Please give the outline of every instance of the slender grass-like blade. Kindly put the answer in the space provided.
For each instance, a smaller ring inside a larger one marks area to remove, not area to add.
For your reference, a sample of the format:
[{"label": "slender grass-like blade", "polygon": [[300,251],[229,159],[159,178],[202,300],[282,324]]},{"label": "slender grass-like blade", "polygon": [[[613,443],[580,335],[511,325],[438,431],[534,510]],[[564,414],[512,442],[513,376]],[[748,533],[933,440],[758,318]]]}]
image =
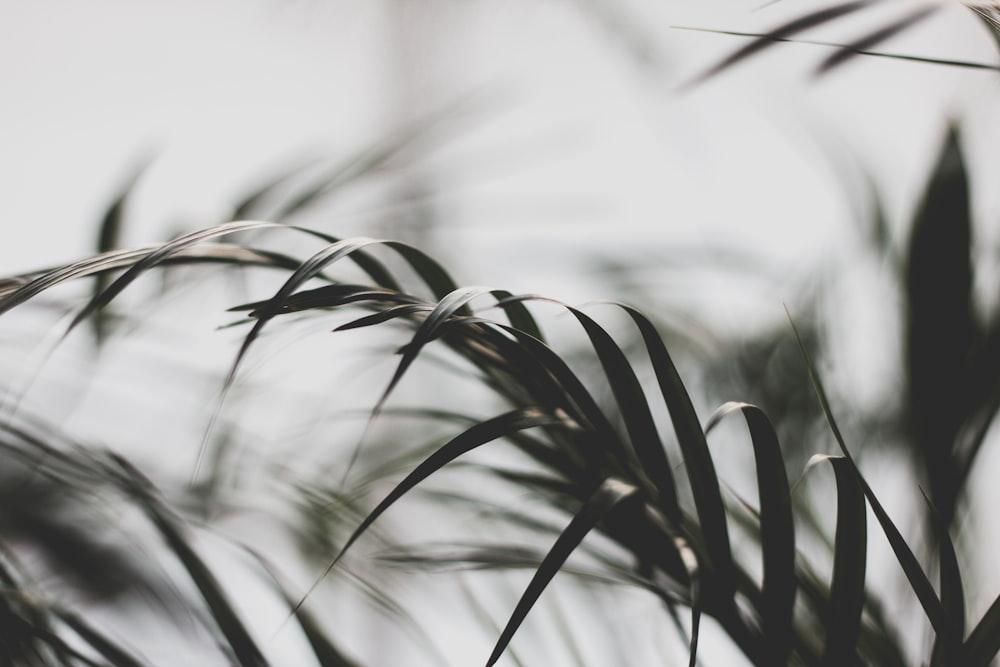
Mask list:
[{"label": "slender grass-like blade", "polygon": [[259,554],[248,548],[249,553],[255,558],[267,574],[277,592],[289,607],[294,609],[294,615],[308,642],[314,656],[321,667],[358,667],[358,663],[350,659],[336,646],[322,626],[312,614],[303,606],[296,606],[296,599],[290,595],[275,569]]},{"label": "slender grass-like blade", "polygon": [[559,423],[558,419],[532,409],[524,409],[511,411],[474,425],[446,443],[421,463],[398,484],[392,490],[365,518],[348,539],[340,551],[293,610],[297,611],[309,594],[333,568],[356,541],[383,513],[404,495],[446,464],[482,445],[505,437],[522,430]]},{"label": "slender grass-like blade", "polygon": [[278,190],[286,185],[311,164],[313,160],[299,162],[291,167],[287,167],[277,174],[272,176],[264,183],[246,194],[233,206],[232,220],[239,220],[255,218],[257,213],[263,202],[275,194]]},{"label": "slender grass-like blade", "polygon": [[510,292],[503,290],[494,290],[492,294],[498,301],[497,305],[503,309],[511,325],[515,328],[539,340],[544,342],[544,338],[541,330],[534,318],[524,304],[522,299],[515,298]]},{"label": "slender grass-like blade", "polygon": [[937,537],[939,546],[939,575],[941,602],[951,622],[951,630],[947,636],[937,635],[932,652],[931,667],[945,667],[949,665],[966,664],[961,652],[965,629],[965,602],[964,587],[955,548],[947,528],[929,497],[924,493],[924,498],[930,514],[931,522]]},{"label": "slender grass-like blade", "polygon": [[799,33],[858,11],[872,5],[875,0],[855,0],[813,11],[781,25],[758,37],[734,52],[715,65],[696,77],[683,88],[689,88],[699,84],[746,59],[762,51],[777,41],[787,39]]},{"label": "slender grass-like blade", "polygon": [[146,478],[122,457],[112,454],[112,458],[118,468],[118,477],[123,490],[138,504],[160,534],[172,552],[185,568],[211,612],[212,616],[233,652],[233,656],[241,667],[266,667],[267,662],[233,607],[226,593],[212,571],[197,554],[185,537],[177,520],[158,499]]},{"label": "slender grass-like blade", "polygon": [[862,53],[875,47],[932,15],[939,7],[936,3],[918,9],[895,21],[846,44],[822,61],[816,70],[816,75],[822,75]]},{"label": "slender grass-like blade", "polygon": [[800,336],[794,321],[789,312],[789,320],[795,334],[815,392],[820,403],[829,426],[841,451],[857,477],[870,506],[884,533],[904,573],[936,633],[947,635],[950,623],[946,612],[927,576],[911,550],[857,467],[847,447],[833,414],[823,385]]},{"label": "slender grass-like blade", "polygon": [[1000,19],[998,19],[998,13],[996,9],[992,7],[980,5],[965,5],[976,14],[978,19],[984,24],[998,49],[1000,51]]},{"label": "slender grass-like blade", "polygon": [[[556,352],[542,341],[514,327],[472,318],[466,318],[456,323],[474,328],[473,336],[478,340],[488,335],[501,352],[499,359],[505,364],[503,370],[519,380],[525,387],[538,394],[538,398],[553,409],[562,409],[581,427],[592,432],[599,446],[590,447],[591,439],[582,437],[580,442],[590,463],[613,466],[616,473],[628,468],[628,456],[616,431],[582,381]],[[509,335],[513,341],[500,334],[490,336],[494,328]],[[528,300],[538,297],[521,296],[516,298]]]},{"label": "slender grass-like blade", "polygon": [[[468,313],[467,305],[475,298],[491,291],[488,287],[467,287],[458,289],[443,297],[420,324],[410,341],[403,349],[403,353],[392,378],[373,409],[373,416],[378,414],[393,391],[425,345],[437,337],[441,329],[455,314]],[[402,306],[396,309],[407,308]]]},{"label": "slender grass-like blade", "polygon": [[[135,169],[118,196],[114,199],[105,212],[99,227],[96,252],[102,254],[116,249],[120,246],[122,229],[124,222],[125,207],[132,194],[139,179],[149,165],[145,162]],[[103,311],[98,311],[92,321],[95,340],[98,346],[103,343],[107,332],[107,320],[103,315]],[[103,273],[96,276],[93,292],[93,298],[97,298],[108,285],[108,276]]]},{"label": "slender grass-like blade", "polygon": [[77,614],[56,607],[51,609],[52,613],[68,626],[82,639],[113,667],[146,667],[146,663],[137,658],[132,652],[94,627]]},{"label": "slender grass-like blade", "polygon": [[628,359],[611,336],[590,317],[578,309],[550,298],[531,295],[517,298],[551,302],[567,309],[583,327],[598,357],[621,414],[636,456],[642,466],[642,471],[654,485],[664,514],[678,527],[681,523],[681,513],[672,471],[656,427],[644,392]]},{"label": "slender grass-like blade", "polygon": [[829,462],[834,469],[837,488],[837,510],[834,549],[834,560],[829,599],[828,614],[825,620],[826,636],[823,658],[823,667],[843,667],[857,662],[856,656],[865,596],[865,581],[867,538],[865,496],[860,484],[860,479],[846,457],[818,455],[812,458],[806,469],[822,462]]},{"label": "slender grass-like blade", "polygon": [[[919,56],[868,50],[852,50],[853,54],[865,56],[925,64],[937,65],[967,69],[1000,71],[1000,65],[970,61]],[[756,39],[763,39],[776,43],[783,43],[824,47],[840,50],[844,49],[845,45],[841,43],[806,39],[775,38],[765,33],[715,29],[686,26],[672,26],[674,29]]]},{"label": "slender grass-like blade", "polygon": [[[424,314],[428,313],[432,310],[432,306],[423,304],[404,304],[393,306],[385,310],[369,315],[364,316],[338,326],[334,330],[335,332],[340,331],[344,331],[378,325],[392,320],[419,314]],[[396,386],[394,382],[392,386]]]},{"label": "slender grass-like blade", "polygon": [[210,228],[189,233],[169,242],[160,245],[140,259],[100,293],[95,295],[75,317],[67,329],[67,334],[95,311],[105,306],[143,273],[181,251],[198,244],[227,234],[268,227],[276,227],[274,223],[254,221],[243,221],[223,224]]},{"label": "slender grass-like blade", "polygon": [[[280,312],[289,313],[315,309],[332,308],[358,302],[387,303],[392,304],[415,303],[416,299],[392,290],[376,288],[368,285],[342,284],[338,283],[297,292],[285,299],[280,308]],[[227,308],[228,312],[249,311],[249,317],[259,317],[264,310],[269,305],[269,301],[259,301]]]},{"label": "slender grass-like blade", "polygon": [[548,584],[575,549],[595,525],[607,516],[609,512],[624,500],[636,496],[639,488],[614,479],[607,479],[573,518],[566,528],[560,535],[536,571],[518,603],[485,666],[490,667],[497,662],[526,616]]},{"label": "slender grass-like blade", "polygon": [[765,643],[769,664],[786,665],[792,645],[792,624],[797,585],[795,570],[795,537],[790,490],[778,439],[771,422],[760,408],[746,403],[727,403],[719,408],[706,424],[705,435],[724,417],[737,410],[742,412],[749,430],[755,458],[757,483],[760,506],[759,517],[763,567],[761,610]]},{"label": "slender grass-like blade", "polygon": [[988,667],[1000,650],[1000,596],[998,596],[972,631],[964,644],[963,657],[968,667]]},{"label": "slender grass-like blade", "polygon": [[710,578],[712,588],[719,597],[718,601],[728,606],[735,602],[736,579],[729,539],[728,527],[718,479],[701,425],[689,396],[663,340],[650,320],[634,308],[620,304],[616,304],[626,312],[638,328],[647,350],[683,456],[690,483],[711,572],[704,578]]}]

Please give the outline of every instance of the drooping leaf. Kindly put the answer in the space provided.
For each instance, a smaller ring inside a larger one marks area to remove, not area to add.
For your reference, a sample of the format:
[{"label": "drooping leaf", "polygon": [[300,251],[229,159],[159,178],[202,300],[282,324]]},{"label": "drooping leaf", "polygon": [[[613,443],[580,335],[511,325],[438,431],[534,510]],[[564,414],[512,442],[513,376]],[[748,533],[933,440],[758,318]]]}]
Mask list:
[{"label": "drooping leaf", "polygon": [[157,498],[148,480],[125,459],[115,454],[110,454],[111,459],[117,467],[117,476],[124,492],[137,503],[157,530],[170,550],[183,566],[204,600],[238,664],[242,667],[267,667],[268,663],[232,605],[227,594],[211,569],[201,558],[190,544],[177,520]]},{"label": "drooping leaf", "polygon": [[833,415],[824,387],[804,345],[794,322],[789,312],[789,320],[800,346],[800,350],[807,367],[814,390],[822,408],[828,424],[842,453],[857,477],[865,496],[889,543],[896,558],[936,633],[946,635],[950,631],[948,616],[926,574],[899,531],[862,475],[854,461]]},{"label": "drooping leaf", "polygon": [[110,638],[104,633],[98,630],[80,616],[67,610],[56,607],[51,610],[55,615],[89,645],[110,665],[114,667],[146,667],[146,663],[142,661],[120,643]]},{"label": "drooping leaf", "polygon": [[941,602],[951,623],[950,633],[945,636],[938,635],[935,640],[932,652],[931,667],[943,667],[954,664],[966,664],[961,652],[965,629],[965,596],[961,573],[953,542],[943,521],[930,499],[925,493],[924,498],[931,516],[931,523],[937,536],[939,547],[939,575]]},{"label": "drooping leaf", "polygon": [[998,596],[972,631],[966,641],[963,648],[963,657],[969,667],[988,667],[1000,650],[1000,596]]},{"label": "drooping leaf", "polygon": [[293,611],[297,611],[311,591],[328,575],[348,550],[383,513],[404,495],[446,464],[482,445],[523,430],[558,423],[559,420],[533,409],[511,411],[474,425],[443,445],[403,479],[366,517],[354,531],[336,556],[319,577]]},{"label": "drooping leaf", "polygon": [[329,637],[327,632],[312,614],[302,605],[295,606],[296,600],[288,591],[275,569],[264,557],[252,550],[248,549],[249,553],[257,560],[267,574],[277,592],[289,607],[294,609],[294,615],[310,646],[313,655],[321,667],[358,667],[357,663],[346,656],[343,652]]},{"label": "drooping leaf", "polygon": [[826,638],[822,664],[826,667],[842,667],[857,663],[857,645],[859,637],[865,596],[865,583],[867,538],[865,497],[857,476],[849,461],[844,457],[818,455],[813,457],[808,467],[828,461],[834,469],[837,489],[837,512],[834,547],[834,561],[830,589],[828,616],[824,619],[826,627]]},{"label": "drooping leaf", "polygon": [[[127,182],[122,188],[119,194],[107,208],[100,223],[96,250],[99,255],[119,248],[126,204],[131,197],[137,183],[149,164],[144,162],[134,170]],[[108,322],[100,310],[92,320],[96,343],[99,347],[104,340]],[[97,275],[94,285],[93,298],[97,298],[109,284],[107,274],[102,273]]]},{"label": "drooping leaf", "polygon": [[727,403],[719,408],[706,424],[705,435],[726,415],[738,410],[742,412],[748,427],[754,452],[759,502],[760,541],[763,559],[763,574],[761,611],[768,664],[785,665],[792,647],[792,623],[797,584],[795,573],[795,538],[791,499],[786,471],[777,436],[767,416],[758,407],[744,403]]},{"label": "drooping leaf", "polygon": [[693,405],[665,344],[651,321],[634,308],[617,304],[627,313],[639,329],[648,353],[683,455],[695,502],[700,527],[706,547],[712,585],[722,604],[731,605],[734,601],[736,579],[729,539],[728,527],[718,479],[703,431]]},{"label": "drooping leaf", "polygon": [[636,487],[614,479],[607,479],[584,505],[561,534],[536,571],[518,603],[485,666],[490,667],[498,661],[517,630],[548,584],[589,531],[621,502],[636,495],[638,491]]},{"label": "drooping leaf", "polygon": [[[996,71],[1000,71],[1000,65],[990,63],[953,59],[929,57],[860,49],[849,49],[852,54],[907,62],[954,67],[964,69]],[[692,27],[688,26],[672,26],[675,29],[738,37],[761,39],[771,42],[826,47],[840,51],[845,49],[845,44],[827,41],[796,38],[776,38],[767,33]],[[700,82],[696,80],[686,85],[691,86]]]}]

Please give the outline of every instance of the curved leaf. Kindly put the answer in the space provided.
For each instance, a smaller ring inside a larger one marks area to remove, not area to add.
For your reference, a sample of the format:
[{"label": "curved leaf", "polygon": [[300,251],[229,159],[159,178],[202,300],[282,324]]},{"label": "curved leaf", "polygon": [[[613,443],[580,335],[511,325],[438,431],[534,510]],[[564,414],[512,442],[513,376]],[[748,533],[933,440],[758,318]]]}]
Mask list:
[{"label": "curved leaf", "polygon": [[837,511],[834,550],[834,560],[826,622],[826,638],[822,665],[829,667],[842,667],[857,663],[857,645],[859,637],[865,596],[865,579],[867,539],[865,497],[854,469],[845,457],[817,455],[810,460],[806,470],[821,462],[829,462],[834,469],[837,488]]},{"label": "curved leaf", "polygon": [[639,329],[648,353],[682,453],[690,482],[700,526],[706,546],[713,587],[723,604],[730,605],[735,602],[736,578],[729,538],[727,522],[718,479],[705,436],[693,405],[665,344],[651,321],[633,307],[615,303],[628,314]]},{"label": "curved leaf", "polygon": [[792,624],[797,585],[795,570],[795,538],[791,499],[787,476],[777,436],[770,421],[760,408],[746,403],[727,403],[719,408],[706,425],[705,430],[706,436],[723,417],[737,410],[742,412],[750,432],[755,459],[759,504],[760,541],[763,559],[763,574],[761,611],[768,664],[785,665],[792,647]]},{"label": "curved leaf", "polygon": [[850,14],[872,5],[877,0],[854,0],[813,11],[783,24],[758,37],[733,53],[691,81],[685,88],[699,84],[744,60],[760,52],[777,41],[784,40],[804,31]]},{"label": "curved leaf", "polygon": [[511,411],[474,425],[449,441],[421,463],[399,483],[392,490],[365,518],[348,539],[340,551],[293,609],[296,613],[305,599],[332,570],[344,555],[363,533],[390,507],[405,494],[448,463],[480,446],[520,431],[536,427],[560,423],[558,419],[532,409]]},{"label": "curved leaf", "polygon": [[915,556],[855,464],[834,417],[823,385],[803,343],[793,319],[788,313],[789,320],[795,334],[815,392],[820,403],[829,426],[842,453],[857,477],[865,496],[914,592],[937,634],[946,636],[950,631],[950,622],[943,606],[928,578]]},{"label": "curved leaf", "polygon": [[571,522],[560,535],[538,568],[518,603],[485,666],[490,667],[497,662],[526,616],[548,584],[590,530],[621,502],[636,495],[638,491],[636,487],[614,479],[609,479],[604,482],[573,518]]}]

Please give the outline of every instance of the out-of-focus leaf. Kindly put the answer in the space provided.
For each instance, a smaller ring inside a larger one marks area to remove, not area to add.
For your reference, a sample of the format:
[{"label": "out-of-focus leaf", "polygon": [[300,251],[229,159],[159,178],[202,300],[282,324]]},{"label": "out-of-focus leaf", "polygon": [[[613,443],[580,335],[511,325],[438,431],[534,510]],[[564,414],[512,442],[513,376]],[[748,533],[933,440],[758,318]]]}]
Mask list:
[{"label": "out-of-focus leaf", "polygon": [[930,499],[924,494],[931,517],[931,523],[938,539],[939,547],[939,574],[941,601],[951,623],[949,635],[936,637],[932,652],[931,667],[944,667],[955,664],[966,664],[961,652],[965,629],[965,602],[964,587],[955,548],[947,529]]},{"label": "out-of-focus leaf", "polygon": [[112,453],[111,458],[117,466],[122,489],[137,503],[158,531],[172,552],[185,568],[211,612],[212,617],[221,631],[238,664],[242,667],[266,667],[268,663],[231,604],[228,596],[210,568],[203,561],[186,539],[176,519],[157,498],[148,480],[125,459]]},{"label": "out-of-focus leaf", "polygon": [[843,457],[817,455],[810,461],[809,468],[821,462],[829,462],[834,469],[837,488],[837,511],[835,535],[833,572],[831,581],[828,614],[825,620],[826,638],[822,664],[827,667],[842,667],[857,663],[857,649],[865,596],[865,582],[867,538],[865,498],[858,476],[848,460]]},{"label": "out-of-focus leaf", "polygon": [[[99,227],[97,243],[97,253],[102,254],[116,249],[120,246],[120,242],[126,204],[131,197],[137,183],[149,164],[145,162],[134,170],[127,182],[105,212]],[[92,321],[96,342],[98,346],[102,344],[106,335],[107,321],[103,311],[98,311]],[[97,298],[109,284],[107,274],[101,273],[96,276],[93,293],[93,298]]]},{"label": "out-of-focus leaf", "polygon": [[754,452],[759,502],[760,541],[763,559],[763,572],[761,612],[768,664],[785,665],[792,647],[792,622],[797,584],[795,573],[795,539],[791,500],[786,472],[777,436],[768,418],[758,407],[744,403],[727,403],[719,408],[706,424],[705,435],[726,415],[738,410],[742,412],[748,427]]},{"label": "out-of-focus leaf", "polygon": [[378,414],[392,392],[417,357],[424,346],[439,335],[440,329],[457,313],[469,314],[467,308],[469,302],[481,295],[490,292],[490,288],[480,287],[458,288],[444,297],[439,302],[420,324],[410,341],[404,348],[402,356],[390,381],[374,407],[373,415]]},{"label": "out-of-focus leaf", "polygon": [[419,465],[400,482],[391,491],[365,518],[350,536],[341,549],[303,598],[295,607],[295,611],[302,605],[305,599],[328,574],[363,533],[390,507],[405,494],[442,467],[460,456],[482,445],[505,437],[516,432],[532,428],[559,423],[559,420],[533,409],[511,411],[474,425],[442,446]]},{"label": "out-of-focus leaf", "polygon": [[[852,54],[910,62],[978,70],[1000,71],[1000,65],[971,61],[910,55],[878,51],[849,49]],[[723,35],[759,39],[776,43],[782,43],[828,47],[839,51],[847,48],[842,43],[796,38],[775,38],[766,33],[714,29],[685,26],[672,26],[675,29]],[[694,81],[687,86],[694,85],[700,81]]]},{"label": "out-of-focus leaf", "polygon": [[[313,309],[332,308],[358,302],[388,303],[392,304],[415,303],[413,298],[393,290],[376,288],[368,285],[361,285],[337,283],[295,293],[285,299],[280,308],[281,313],[299,312]],[[249,317],[259,317],[270,305],[270,301],[258,301],[228,308],[228,312],[249,311]]]},{"label": "out-of-focus leaf", "polygon": [[357,663],[345,656],[343,652],[335,645],[321,625],[309,611],[302,605],[296,606],[296,600],[289,593],[275,569],[259,554],[252,550],[248,549],[249,553],[255,558],[267,574],[275,589],[289,607],[294,609],[294,615],[308,642],[314,656],[321,667],[358,667]]},{"label": "out-of-focus leaf", "polygon": [[1000,14],[995,7],[985,4],[978,4],[973,4],[967,5],[977,16],[986,27],[999,50],[1000,50],[1000,18]]},{"label": "out-of-focus leaf", "polygon": [[858,469],[847,447],[833,414],[823,385],[803,343],[794,322],[789,312],[789,321],[795,333],[816,394],[838,446],[857,477],[870,506],[884,533],[904,573],[936,633],[943,636],[950,632],[948,616],[930,581],[903,537]]},{"label": "out-of-focus leaf", "polygon": [[906,367],[909,388],[908,409],[911,436],[918,447],[929,479],[931,499],[946,523],[950,523],[960,491],[957,487],[958,471],[953,455],[956,439],[968,415],[969,383],[968,363],[975,338],[976,323],[972,302],[971,217],[967,171],[957,130],[951,128],[917,211],[909,245],[906,278],[907,319],[906,326]]},{"label": "out-of-focus leaf", "polygon": [[236,203],[233,208],[232,219],[237,220],[251,219],[257,217],[256,214],[264,201],[275,194],[279,189],[283,187],[302,172],[312,161],[297,164],[268,179],[266,183],[255,188]]},{"label": "out-of-focus leaf", "polygon": [[932,15],[939,7],[934,4],[918,8],[905,16],[891,23],[848,43],[828,57],[817,67],[816,74],[821,75],[845,63],[852,58],[875,47]]},{"label": "out-of-focus leaf", "polygon": [[584,505],[561,534],[538,568],[518,603],[485,666],[490,667],[497,662],[526,616],[548,584],[589,531],[621,502],[636,495],[639,491],[636,487],[614,479],[607,479]]},{"label": "out-of-focus leaf", "polygon": [[872,5],[876,0],[854,0],[813,11],[783,24],[756,38],[695,78],[684,87],[688,88],[699,84],[746,59],[762,51],[777,41],[786,40],[802,32],[858,11]]},{"label": "out-of-focus leaf", "polygon": [[111,639],[91,625],[78,615],[63,609],[53,608],[53,613],[64,623],[114,667],[144,667],[147,665],[119,643]]},{"label": "out-of-focus leaf", "polygon": [[1000,650],[1000,596],[998,596],[968,637],[964,645],[963,656],[968,667],[987,667],[992,664],[994,658]]},{"label": "out-of-focus leaf", "polygon": [[498,301],[497,305],[503,309],[511,325],[528,335],[544,342],[544,338],[540,328],[528,309],[524,305],[523,300],[515,297],[510,292],[502,290],[493,290],[492,294]]}]

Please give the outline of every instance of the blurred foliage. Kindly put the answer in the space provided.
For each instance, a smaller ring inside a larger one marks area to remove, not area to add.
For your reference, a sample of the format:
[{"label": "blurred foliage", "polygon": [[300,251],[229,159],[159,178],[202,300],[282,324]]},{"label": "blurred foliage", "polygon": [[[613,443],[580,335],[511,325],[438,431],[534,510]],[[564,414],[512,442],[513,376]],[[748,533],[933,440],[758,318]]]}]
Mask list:
[{"label": "blurred foliage", "polygon": [[[951,541],[969,497],[970,478],[1000,406],[1000,304],[978,307],[974,292],[976,248],[967,165],[958,128],[950,127],[918,205],[893,278],[901,299],[902,401],[843,416],[820,371],[830,361],[819,293],[807,293],[792,320],[729,339],[628,284],[637,266],[614,266],[625,296],[650,308],[604,303],[583,309],[540,296],[458,285],[443,266],[412,244],[366,238],[342,239],[294,224],[297,215],[361,180],[391,169],[440,129],[441,115],[433,115],[340,162],[287,169],[234,203],[232,222],[180,234],[166,243],[128,250],[120,247],[128,200],[143,171],[137,170],[104,215],[93,258],[0,281],[0,314],[8,321],[34,308],[69,313],[34,372],[81,338],[80,326],[88,322],[99,366],[142,325],[158,331],[190,361],[194,354],[172,339],[175,329],[191,335],[192,314],[162,304],[194,284],[196,301],[210,302],[211,269],[234,283],[221,335],[238,334],[238,349],[210,372],[213,391],[188,418],[201,436],[188,481],[160,468],[164,448],[190,449],[142,423],[145,392],[157,403],[176,398],[155,375],[125,387],[106,429],[110,443],[75,437],[72,423],[60,427],[58,400],[34,417],[24,404],[35,380],[6,382],[0,432],[7,463],[0,475],[0,661],[16,665],[141,665],[158,663],[155,645],[134,620],[152,615],[158,633],[189,642],[198,658],[226,664],[265,665],[277,660],[267,624],[275,614],[297,627],[298,651],[323,666],[363,665],[353,622],[361,606],[403,633],[437,664],[448,664],[447,645],[397,585],[397,570],[529,570],[530,577],[504,623],[494,626],[490,597],[456,576],[467,607],[496,638],[485,664],[520,660],[512,644],[553,597],[549,585],[560,571],[616,600],[628,588],[655,601],[662,614],[615,637],[614,612],[595,605],[596,628],[624,645],[616,659],[630,660],[629,642],[642,632],[673,628],[695,666],[703,618],[708,615],[750,663],[761,665],[990,665],[1000,650],[1000,597],[978,618],[968,618],[961,565],[976,557]],[[846,424],[873,430],[918,476],[907,483],[926,490],[926,503],[912,510],[928,537],[915,549],[877,496]],[[782,41],[871,7],[861,0],[809,12],[747,43],[694,81],[702,81]],[[337,375],[334,387],[255,379],[270,356],[333,328],[330,358],[312,350],[278,363]],[[709,436],[738,415],[745,426],[746,473],[757,497],[747,499],[720,474]],[[929,17],[935,7],[918,7],[836,49],[816,69],[826,73]],[[874,516],[912,596],[900,604],[871,581],[869,513]],[[591,631],[579,615],[546,608],[576,664],[603,664],[575,644]],[[595,12],[645,54],[634,28],[601,3]],[[798,483],[829,465],[833,484],[801,491]],[[907,604],[925,619],[922,638],[896,610]],[[136,283],[170,272],[160,291],[142,293]],[[815,445],[820,431],[837,446],[837,455],[822,454]],[[887,256],[891,238],[873,234],[871,252]],[[990,28],[997,35],[994,8],[974,7]],[[566,343],[548,332],[571,321]],[[90,295],[71,286],[83,278],[91,281]],[[184,379],[179,393],[198,393]]]}]

